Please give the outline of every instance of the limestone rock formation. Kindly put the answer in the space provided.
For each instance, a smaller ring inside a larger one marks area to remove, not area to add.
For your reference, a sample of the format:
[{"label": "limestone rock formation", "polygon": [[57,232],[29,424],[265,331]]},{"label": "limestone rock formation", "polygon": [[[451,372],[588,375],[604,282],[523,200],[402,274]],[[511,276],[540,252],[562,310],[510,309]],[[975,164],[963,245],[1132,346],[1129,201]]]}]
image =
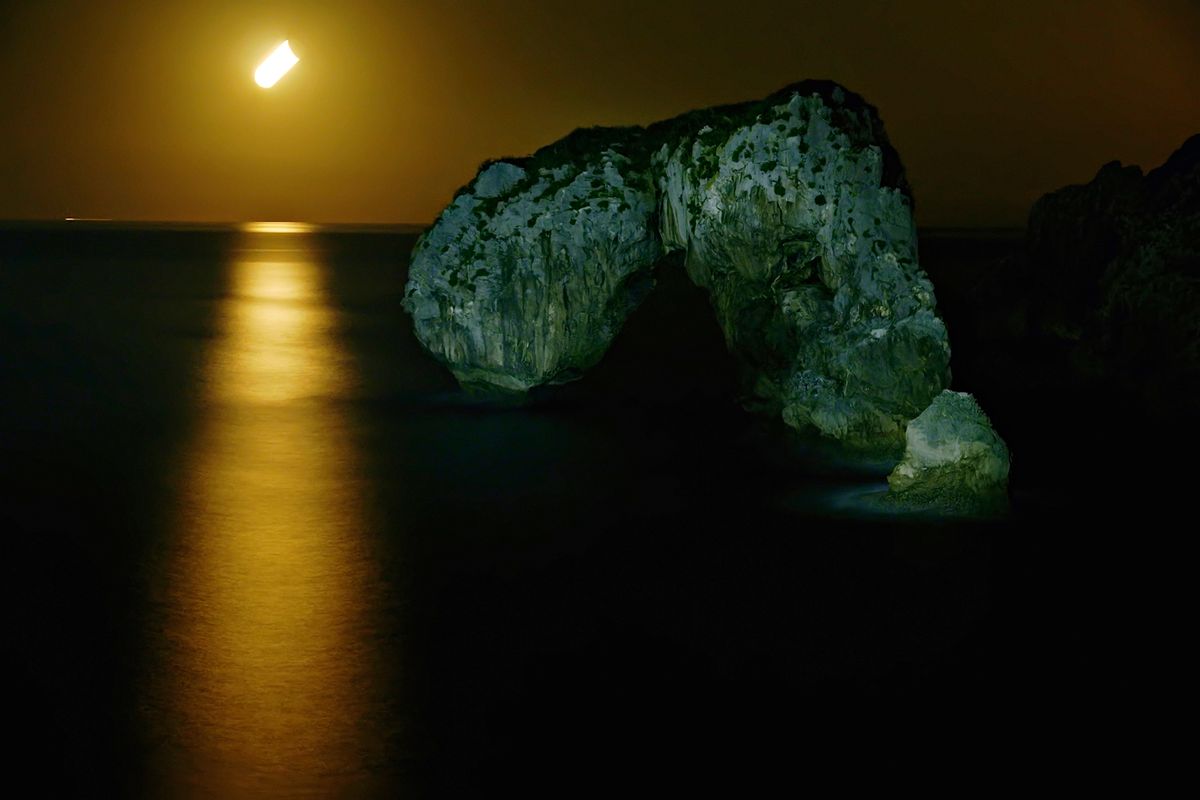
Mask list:
[{"label": "limestone rock formation", "polygon": [[933,288],[918,265],[910,199],[902,170],[874,109],[835,85],[823,93],[787,92],[750,109],[714,110],[695,134],[659,151],[660,225],[667,249],[684,248],[689,276],[709,292],[729,347],[749,369],[755,396],[782,411],[785,421],[797,429],[813,429],[851,444],[875,446],[902,439],[904,427],[949,381],[949,349],[945,327],[935,314]]},{"label": "limestone rock formation", "polygon": [[690,278],[707,290],[730,349],[746,367],[752,394],[791,425],[864,447],[899,447],[908,422],[949,383],[949,349],[944,325],[936,315],[932,286],[918,265],[911,201],[902,168],[874,108],[834,83],[811,81],[789,87],[763,100],[698,111],[647,127],[578,131],[528,158],[487,163],[419,241],[414,251],[405,301],[420,341],[464,383],[517,391],[577,377],[603,354],[624,321],[653,283],[653,267],[664,253],[682,249]]},{"label": "limestone rock formation", "polygon": [[981,503],[1004,502],[1010,465],[1008,447],[994,431],[988,418],[970,394],[947,390],[939,394],[927,408],[907,425],[905,455],[888,477],[893,500],[913,506],[953,511],[976,511]]},{"label": "limestone rock formation", "polygon": [[527,159],[513,159],[485,164],[471,185],[463,189],[418,242],[413,253],[405,303],[413,318],[418,339],[466,385],[497,388],[517,392],[574,378],[600,358],[630,312],[652,285],[652,267],[662,254],[661,242],[651,223],[656,207],[656,191],[644,155],[635,161],[628,156],[638,132],[581,131]]}]

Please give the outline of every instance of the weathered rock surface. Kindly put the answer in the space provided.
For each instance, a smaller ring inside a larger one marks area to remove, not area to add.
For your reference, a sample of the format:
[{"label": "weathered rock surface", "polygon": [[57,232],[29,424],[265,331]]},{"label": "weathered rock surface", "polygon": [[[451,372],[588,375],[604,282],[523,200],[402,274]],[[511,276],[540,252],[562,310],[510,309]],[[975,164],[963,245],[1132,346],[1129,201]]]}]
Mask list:
[{"label": "weathered rock surface", "polygon": [[939,394],[927,408],[907,425],[905,455],[888,477],[893,500],[909,505],[955,511],[974,511],[982,503],[990,504],[1005,498],[1010,464],[1007,446],[992,428],[990,421],[970,394],[947,390]]},{"label": "weathered rock surface", "polygon": [[949,349],[945,327],[935,314],[933,287],[918,266],[910,198],[898,157],[889,144],[875,109],[835,85],[822,93],[789,92],[747,109],[715,110],[695,134],[658,152],[662,237],[667,249],[684,248],[689,276],[708,290],[730,349],[749,367],[753,395],[782,411],[785,421],[797,429],[812,429],[851,444],[874,446],[900,441],[905,426],[949,381]]},{"label": "weathered rock surface", "polygon": [[517,392],[574,378],[601,357],[629,313],[652,285],[652,267],[664,252],[652,222],[657,198],[646,155],[630,159],[639,132],[613,131],[578,132],[528,158],[486,163],[470,186],[462,190],[415,246],[404,304],[413,317],[418,339],[466,385],[497,388]]},{"label": "weathered rock surface", "polygon": [[791,86],[761,101],[702,110],[645,128],[581,130],[527,158],[487,163],[416,244],[405,301],[420,341],[464,383],[517,391],[573,378],[599,359],[652,282],[654,265],[666,251],[683,250],[689,276],[708,291],[730,349],[746,367],[751,394],[795,428],[816,431],[857,446],[899,448],[907,424],[949,383],[949,349],[944,325],[936,315],[932,286],[918,265],[910,197],[902,168],[874,108],[834,83],[813,81]]}]

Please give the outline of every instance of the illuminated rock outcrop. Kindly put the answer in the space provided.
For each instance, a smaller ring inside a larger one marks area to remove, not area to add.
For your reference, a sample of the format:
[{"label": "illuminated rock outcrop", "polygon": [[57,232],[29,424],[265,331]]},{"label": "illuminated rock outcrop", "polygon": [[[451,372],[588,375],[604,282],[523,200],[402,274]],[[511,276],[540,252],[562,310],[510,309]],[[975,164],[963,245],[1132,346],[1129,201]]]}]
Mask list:
[{"label": "illuminated rock outcrop", "polygon": [[652,268],[664,251],[652,225],[657,196],[645,155],[636,159],[638,132],[580,131],[528,158],[486,163],[470,186],[463,188],[414,248],[405,300],[419,340],[467,386],[518,392],[575,378],[601,357],[629,314],[652,286]]},{"label": "illuminated rock outcrop", "polygon": [[907,425],[905,455],[888,477],[892,498],[909,506],[946,511],[975,512],[986,506],[1002,506],[1006,504],[1008,475],[1010,465],[1008,448],[993,429],[988,418],[970,394],[946,390],[937,396],[929,406]]},{"label": "illuminated rock outcrop", "polygon": [[905,423],[920,412],[949,382],[949,348],[945,327],[936,315],[933,288],[918,264],[910,199],[902,168],[874,108],[836,85],[818,84],[820,91],[786,91],[759,105],[713,110],[694,134],[662,148],[655,161],[660,175],[660,225],[666,247],[685,249],[689,276],[708,290],[730,349],[748,369],[754,395],[782,413],[785,421],[797,429],[811,429],[855,445],[877,446],[902,441]]},{"label": "illuminated rock outcrop", "polygon": [[413,253],[405,301],[421,343],[465,384],[519,392],[577,377],[602,356],[628,315],[653,285],[653,269],[664,253],[682,249],[691,279],[707,290],[731,351],[744,367],[751,394],[797,429],[815,431],[856,446],[900,450],[906,425],[949,383],[949,347],[930,283],[918,264],[911,201],[902,167],[873,106],[834,83],[812,81],[789,87],[763,100],[697,111],[645,128],[590,129],[577,132],[527,158],[488,162],[420,239]]}]

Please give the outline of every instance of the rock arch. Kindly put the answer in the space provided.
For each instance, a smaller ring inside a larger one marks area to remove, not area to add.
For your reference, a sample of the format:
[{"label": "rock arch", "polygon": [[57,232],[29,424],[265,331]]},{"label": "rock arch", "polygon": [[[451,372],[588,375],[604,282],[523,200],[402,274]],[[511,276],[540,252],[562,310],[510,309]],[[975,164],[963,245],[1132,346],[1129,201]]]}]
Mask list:
[{"label": "rock arch", "polygon": [[808,81],[785,88],[762,100],[696,111],[646,127],[581,129],[527,157],[486,162],[414,247],[405,299],[419,341],[465,385],[513,393],[577,378],[600,359],[627,317],[653,286],[653,266],[668,252],[682,250],[690,279],[707,291],[729,347],[743,365],[754,394],[796,429],[811,429],[858,447],[892,448],[904,443],[905,428],[949,383],[949,346],[930,282],[918,264],[911,197],[901,164],[875,109],[858,96],[829,81]]}]

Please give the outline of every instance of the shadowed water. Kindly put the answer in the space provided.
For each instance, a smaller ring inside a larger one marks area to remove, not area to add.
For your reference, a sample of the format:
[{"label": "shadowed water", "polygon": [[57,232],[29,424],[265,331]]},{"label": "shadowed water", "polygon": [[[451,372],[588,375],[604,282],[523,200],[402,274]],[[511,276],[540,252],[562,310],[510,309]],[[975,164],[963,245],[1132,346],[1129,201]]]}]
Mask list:
[{"label": "shadowed water", "polygon": [[[1130,632],[1129,595],[1105,576],[1128,557],[1088,532],[1089,521],[1122,519],[1127,510],[1109,505],[1096,513],[1065,478],[1057,492],[1019,480],[1032,446],[1014,437],[1014,513],[1001,521],[931,520],[862,512],[860,499],[880,490],[885,467],[833,461],[738,408],[736,375],[704,298],[670,262],[603,362],[585,380],[512,408],[467,398],[419,348],[399,307],[411,235],[389,232],[25,228],[0,235],[0,356],[3,366],[4,657],[12,671],[14,758],[42,777],[52,796],[337,797],[481,795],[506,787],[569,796],[627,788],[636,775],[669,790],[721,787],[750,794],[804,770],[925,770],[934,762],[970,772],[1004,759],[989,735],[1053,705],[1079,733],[1115,709],[1094,699],[1115,673],[1086,660],[1090,647]],[[1046,732],[1026,727],[1021,768],[1072,763]]]}]

